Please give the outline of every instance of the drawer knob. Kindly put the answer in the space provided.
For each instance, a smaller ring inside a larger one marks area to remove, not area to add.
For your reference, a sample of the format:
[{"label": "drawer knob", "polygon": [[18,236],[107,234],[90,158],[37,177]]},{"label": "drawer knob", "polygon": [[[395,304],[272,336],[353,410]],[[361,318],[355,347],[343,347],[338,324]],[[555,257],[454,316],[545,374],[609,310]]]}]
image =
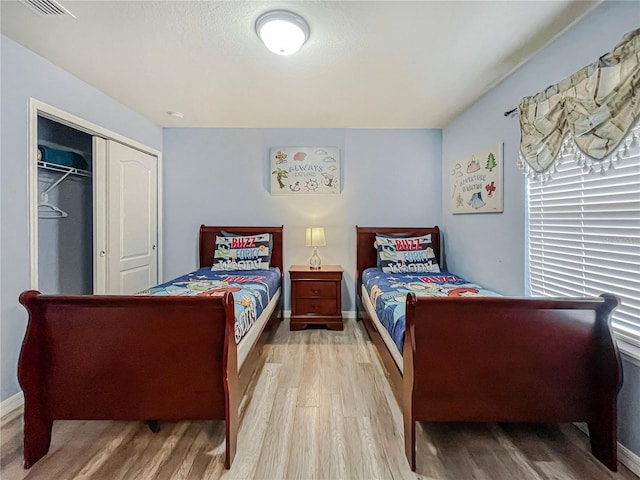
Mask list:
[{"label": "drawer knob", "polygon": [[317,295],[320,291],[319,289],[312,289],[312,293]]}]

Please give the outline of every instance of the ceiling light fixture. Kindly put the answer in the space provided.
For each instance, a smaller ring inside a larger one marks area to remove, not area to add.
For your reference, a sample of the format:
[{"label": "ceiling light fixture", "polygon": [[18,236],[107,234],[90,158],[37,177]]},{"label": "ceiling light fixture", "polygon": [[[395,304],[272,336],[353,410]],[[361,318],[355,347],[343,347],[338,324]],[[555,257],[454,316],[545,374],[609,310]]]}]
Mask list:
[{"label": "ceiling light fixture", "polygon": [[273,10],[263,14],[256,20],[255,29],[258,36],[269,50],[279,55],[290,55],[298,51],[304,43],[309,37],[310,31],[307,22],[301,17],[293,12],[282,10]]}]

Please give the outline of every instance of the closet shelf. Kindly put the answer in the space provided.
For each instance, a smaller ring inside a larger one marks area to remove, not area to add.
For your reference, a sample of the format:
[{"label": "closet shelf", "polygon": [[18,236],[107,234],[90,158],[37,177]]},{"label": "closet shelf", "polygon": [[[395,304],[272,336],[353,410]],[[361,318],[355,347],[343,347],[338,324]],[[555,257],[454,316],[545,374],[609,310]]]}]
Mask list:
[{"label": "closet shelf", "polygon": [[90,171],[64,165],[46,162],[41,160],[37,162],[38,168],[61,173],[64,174],[42,192],[39,195],[40,199],[38,206],[38,218],[64,218],[68,216],[68,213],[49,202],[49,193],[67,178],[71,175],[75,175],[81,177],[88,177],[92,174]]},{"label": "closet shelf", "polygon": [[38,168],[63,173],[70,175],[76,175],[82,177],[87,177],[91,176],[91,171],[63,165],[42,161],[38,161],[37,164]]}]

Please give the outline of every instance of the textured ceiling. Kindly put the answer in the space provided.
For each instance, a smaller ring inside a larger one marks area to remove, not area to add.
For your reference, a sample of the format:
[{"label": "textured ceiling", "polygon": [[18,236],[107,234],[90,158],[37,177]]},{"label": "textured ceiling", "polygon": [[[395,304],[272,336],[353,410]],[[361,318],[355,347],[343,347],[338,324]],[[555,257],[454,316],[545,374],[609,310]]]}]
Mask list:
[{"label": "textured ceiling", "polygon": [[[196,1],[61,1],[77,18],[39,16],[18,2],[0,1],[2,33],[164,127],[219,127],[410,128],[439,128],[444,126],[565,29],[600,2],[574,1],[300,1],[296,2]],[[310,38],[298,53],[287,58],[270,53],[255,35],[254,22],[265,11],[284,8],[302,15],[310,25]],[[168,110],[184,112],[183,120],[166,115]]]}]

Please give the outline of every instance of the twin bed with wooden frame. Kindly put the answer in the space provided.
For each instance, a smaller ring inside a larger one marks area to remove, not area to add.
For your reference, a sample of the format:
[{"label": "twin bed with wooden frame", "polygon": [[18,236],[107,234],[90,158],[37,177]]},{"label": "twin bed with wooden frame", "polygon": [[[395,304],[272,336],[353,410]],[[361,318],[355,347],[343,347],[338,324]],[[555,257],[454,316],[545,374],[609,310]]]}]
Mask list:
[{"label": "twin bed with wooden frame", "polygon": [[217,297],[199,297],[83,295],[43,295],[36,291],[25,291],[19,299],[29,312],[29,320],[18,365],[18,377],[24,393],[24,460],[27,469],[49,451],[53,420],[142,420],[157,425],[157,420],[225,420],[225,467],[230,468],[236,450],[239,421],[238,409],[240,398],[259,362],[260,352],[282,309],[283,227],[204,226],[200,228],[199,249],[200,267],[212,266],[216,239],[224,230],[243,235],[270,233],[272,237],[271,266],[280,268],[280,292],[253,328],[260,328],[240,360],[234,334],[234,302],[231,292]]},{"label": "twin bed with wooden frame", "polygon": [[410,292],[407,296],[404,341],[401,356],[392,354],[395,344],[386,342],[382,326],[362,285],[363,270],[377,265],[377,251],[373,246],[377,233],[416,236],[431,234],[436,259],[441,260],[439,228],[384,228],[356,227],[357,235],[357,316],[363,320],[387,371],[390,383],[401,408],[404,420],[405,452],[412,470],[416,469],[415,440],[415,422],[532,422],[539,423],[584,422],[588,423],[592,453],[613,472],[617,470],[617,394],[621,384],[619,355],[610,331],[609,316],[618,303],[617,297],[606,294],[599,298],[581,299],[482,297],[422,297]]}]

